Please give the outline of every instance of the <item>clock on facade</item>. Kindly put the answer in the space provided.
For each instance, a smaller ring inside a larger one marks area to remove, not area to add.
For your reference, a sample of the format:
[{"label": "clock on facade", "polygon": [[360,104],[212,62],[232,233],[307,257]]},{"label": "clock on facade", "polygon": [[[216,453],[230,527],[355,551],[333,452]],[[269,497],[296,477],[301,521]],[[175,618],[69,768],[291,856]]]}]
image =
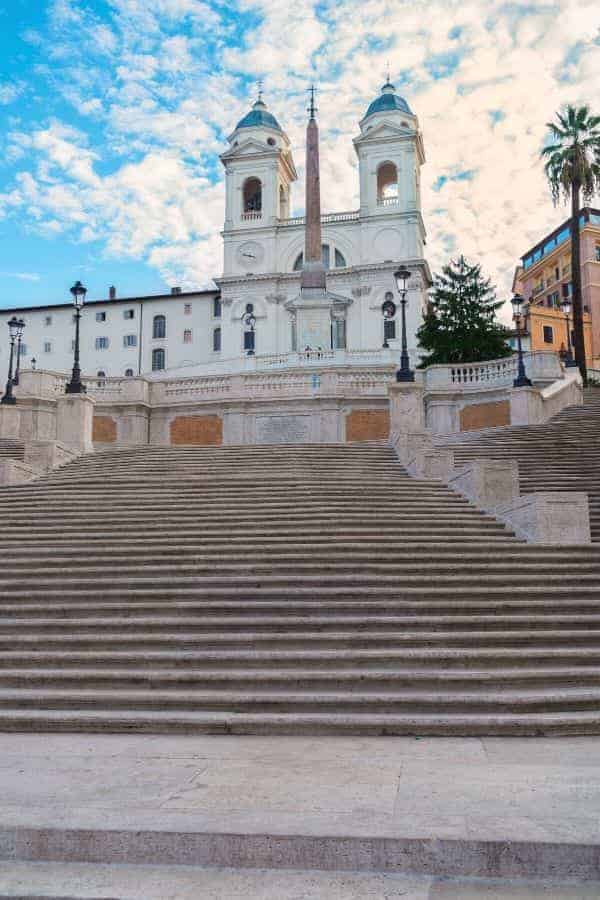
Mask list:
[{"label": "clock on facade", "polygon": [[238,265],[246,269],[251,269],[257,267],[263,261],[264,255],[264,250],[261,244],[254,241],[250,241],[241,245],[237,250],[236,256]]}]

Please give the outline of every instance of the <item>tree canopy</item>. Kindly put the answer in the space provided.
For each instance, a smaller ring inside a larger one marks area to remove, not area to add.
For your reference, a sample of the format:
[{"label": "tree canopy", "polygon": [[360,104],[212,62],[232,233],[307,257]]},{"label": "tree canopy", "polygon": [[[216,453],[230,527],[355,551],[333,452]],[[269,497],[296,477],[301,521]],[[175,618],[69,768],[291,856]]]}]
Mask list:
[{"label": "tree canopy", "polygon": [[543,148],[541,154],[545,162],[545,170],[552,193],[554,204],[558,203],[561,196],[567,201],[570,197],[574,185],[581,189],[584,200],[589,201],[595,192],[600,190],[600,116],[592,116],[588,106],[576,107],[568,106],[565,112],[556,114],[557,122],[550,122],[546,124],[550,131],[552,142]]},{"label": "tree canopy", "polygon": [[480,265],[470,265],[461,254],[457,261],[451,260],[434,279],[434,285],[424,322],[417,333],[417,340],[425,354],[419,367],[437,364],[477,362],[509,356],[512,351],[507,342],[508,330],[496,320],[496,314],[502,303],[496,299],[495,290],[488,279],[483,278]]}]

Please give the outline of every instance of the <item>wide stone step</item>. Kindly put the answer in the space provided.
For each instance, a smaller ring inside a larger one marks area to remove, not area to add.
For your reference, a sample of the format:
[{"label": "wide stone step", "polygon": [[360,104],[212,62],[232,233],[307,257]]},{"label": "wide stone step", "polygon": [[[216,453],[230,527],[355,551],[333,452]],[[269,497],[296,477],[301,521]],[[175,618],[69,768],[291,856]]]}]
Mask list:
[{"label": "wide stone step", "polygon": [[428,647],[392,649],[340,649],[232,650],[146,649],[141,651],[129,649],[93,650],[41,650],[29,649],[25,658],[22,648],[5,650],[0,655],[0,671],[6,669],[40,667],[58,667],[69,670],[89,665],[110,669],[127,668],[134,671],[148,667],[179,669],[201,668],[227,673],[256,667],[273,669],[278,673],[301,666],[324,670],[391,669],[396,672],[415,668],[449,668],[463,670],[517,667],[529,668],[534,664],[546,667],[565,665],[583,669],[600,667],[600,650],[595,647],[553,646],[539,647]]},{"label": "wide stone step", "polygon": [[91,664],[85,667],[67,669],[59,668],[28,668],[0,669],[0,687],[49,688],[113,688],[182,689],[191,688],[254,691],[335,689],[353,692],[357,690],[384,692],[400,688],[464,689],[483,692],[501,687],[538,687],[548,689],[552,686],[569,687],[600,685],[600,667],[547,666],[483,669],[420,668],[392,669],[322,669],[295,667],[287,669],[245,669],[229,672],[216,670],[188,668],[184,671],[175,669],[121,668],[97,668]]},{"label": "wide stone step", "polygon": [[324,713],[271,714],[223,712],[104,710],[27,710],[5,708],[0,711],[0,731],[107,732],[230,734],[284,734],[413,735],[445,735],[464,736],[584,734],[600,734],[600,712],[583,710],[575,712],[497,713],[416,714]]},{"label": "wide stone step", "polygon": [[333,713],[354,712],[372,714],[413,712],[418,714],[435,713],[512,713],[592,710],[600,708],[600,688],[554,688],[550,690],[518,689],[510,688],[472,692],[456,690],[428,691],[416,688],[391,691],[385,693],[361,691],[350,693],[331,691],[264,691],[259,694],[228,690],[160,690],[40,689],[14,690],[0,687],[0,709],[67,710],[79,711],[96,709],[109,710],[203,711],[281,713]]}]

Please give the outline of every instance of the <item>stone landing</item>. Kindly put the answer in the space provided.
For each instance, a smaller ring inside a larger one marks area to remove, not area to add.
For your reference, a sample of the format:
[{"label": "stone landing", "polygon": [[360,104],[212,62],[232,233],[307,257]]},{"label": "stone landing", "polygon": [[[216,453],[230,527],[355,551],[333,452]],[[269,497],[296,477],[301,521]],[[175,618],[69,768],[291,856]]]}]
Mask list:
[{"label": "stone landing", "polygon": [[[598,742],[596,738],[523,739],[175,737],[12,734],[0,736],[0,794],[2,801],[0,860],[6,872],[23,872],[23,865],[45,863],[111,865],[195,866],[270,869],[276,884],[278,869],[335,873],[372,872],[413,878],[438,879],[500,879],[506,887],[515,879],[575,881],[587,885],[600,879],[600,850]],[[469,892],[456,894],[416,893],[415,897],[488,896]],[[301,894],[297,896],[363,896],[359,893]],[[497,897],[538,896],[534,894],[490,894]],[[252,894],[246,896],[288,896],[284,894]],[[569,897],[569,893],[539,895]]]}]

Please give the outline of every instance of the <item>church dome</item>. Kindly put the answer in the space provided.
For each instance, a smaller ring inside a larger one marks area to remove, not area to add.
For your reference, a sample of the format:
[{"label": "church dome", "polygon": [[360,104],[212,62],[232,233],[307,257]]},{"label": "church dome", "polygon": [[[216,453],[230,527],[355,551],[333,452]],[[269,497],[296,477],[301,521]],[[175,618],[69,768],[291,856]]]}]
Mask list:
[{"label": "church dome", "polygon": [[366,113],[365,118],[377,113],[397,110],[412,115],[411,111],[405,99],[396,94],[395,86],[388,81],[382,87],[380,96],[375,99],[370,105]]},{"label": "church dome", "polygon": [[255,127],[267,127],[281,132],[282,130],[276,119],[268,110],[264,102],[259,98],[253,105],[251,111],[244,116],[237,124],[236,129]]}]

